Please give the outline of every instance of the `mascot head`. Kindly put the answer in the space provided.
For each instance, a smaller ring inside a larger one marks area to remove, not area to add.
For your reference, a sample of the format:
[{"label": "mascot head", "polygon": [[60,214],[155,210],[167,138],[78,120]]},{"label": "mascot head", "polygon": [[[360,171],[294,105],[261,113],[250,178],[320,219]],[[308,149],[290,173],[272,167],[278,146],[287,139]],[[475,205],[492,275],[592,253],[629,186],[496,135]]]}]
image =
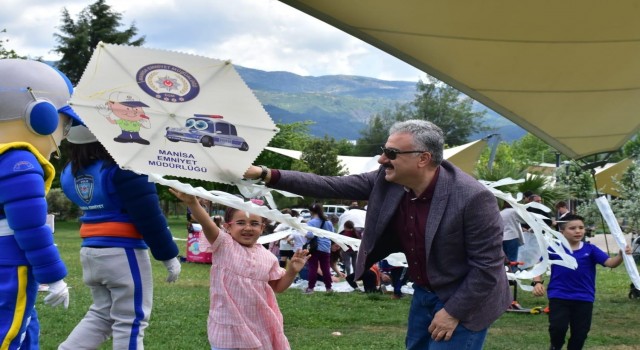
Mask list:
[{"label": "mascot head", "polygon": [[54,68],[44,63],[36,61],[19,59],[0,59],[0,143],[19,142],[31,143],[42,155],[48,158],[55,151],[72,126],[82,124],[81,120],[67,104],[74,89],[69,80],[65,75]]}]

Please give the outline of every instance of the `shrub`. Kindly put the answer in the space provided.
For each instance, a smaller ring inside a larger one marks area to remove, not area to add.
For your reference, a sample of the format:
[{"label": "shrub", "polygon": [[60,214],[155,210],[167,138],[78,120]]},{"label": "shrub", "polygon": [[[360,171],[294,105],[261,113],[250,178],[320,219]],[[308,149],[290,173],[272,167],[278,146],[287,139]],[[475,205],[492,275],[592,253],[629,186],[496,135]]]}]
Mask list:
[{"label": "shrub", "polygon": [[49,213],[56,215],[56,220],[75,220],[81,215],[81,211],[78,206],[69,200],[64,194],[60,188],[52,188],[47,195],[46,199],[48,204],[48,209]]}]

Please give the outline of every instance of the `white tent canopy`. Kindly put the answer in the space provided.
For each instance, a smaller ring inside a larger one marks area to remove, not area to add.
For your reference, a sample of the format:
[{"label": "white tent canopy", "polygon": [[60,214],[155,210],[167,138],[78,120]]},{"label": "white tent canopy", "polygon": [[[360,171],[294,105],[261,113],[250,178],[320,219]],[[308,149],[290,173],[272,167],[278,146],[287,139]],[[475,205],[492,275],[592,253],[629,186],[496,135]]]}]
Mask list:
[{"label": "white tent canopy", "polygon": [[481,139],[462,145],[446,149],[444,151],[443,157],[454,164],[467,173],[471,173],[477,163],[479,158],[487,143],[486,139]]},{"label": "white tent canopy", "polygon": [[617,163],[608,164],[601,168],[596,170],[595,177],[597,187],[599,191],[608,194],[618,197],[620,197],[620,193],[618,191],[617,185],[614,181],[621,181],[622,176],[629,166],[633,164],[633,159],[627,158]]},{"label": "white tent canopy", "polygon": [[567,156],[576,159],[595,154],[617,150],[632,136],[640,130],[640,27],[638,2],[630,0],[609,1],[589,0],[554,1],[550,0],[528,1],[489,0],[485,1],[413,0],[394,1],[384,0],[351,1],[334,0],[279,0],[332,25],[379,48],[454,87],[524,128]]}]

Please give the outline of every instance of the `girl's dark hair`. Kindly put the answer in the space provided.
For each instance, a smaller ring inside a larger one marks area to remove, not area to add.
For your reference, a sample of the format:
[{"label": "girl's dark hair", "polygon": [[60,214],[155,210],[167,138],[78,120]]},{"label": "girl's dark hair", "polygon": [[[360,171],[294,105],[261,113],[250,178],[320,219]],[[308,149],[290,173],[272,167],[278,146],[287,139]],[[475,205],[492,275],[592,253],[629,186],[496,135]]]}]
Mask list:
[{"label": "girl's dark hair", "polygon": [[232,219],[235,212],[239,211],[239,209],[231,207],[227,207],[227,208],[225,211],[224,218],[224,222],[227,223],[231,222]]},{"label": "girl's dark hair", "polygon": [[344,222],[344,228],[347,229],[353,230],[354,228],[354,223],[350,220],[348,220]]},{"label": "girl's dark hair", "polygon": [[[238,209],[231,207],[227,207],[225,211],[224,218],[224,222],[227,223],[231,222],[232,219],[235,212],[240,211],[240,209]],[[262,217],[262,219],[263,223],[267,224],[269,223],[269,219],[264,217]]]},{"label": "girl's dark hair", "polygon": [[323,210],[323,207],[321,203],[316,203],[309,207],[309,211],[313,214],[317,214],[320,219],[324,221],[328,221],[328,219]]},{"label": "girl's dark hair", "polygon": [[97,160],[104,160],[105,162],[103,168],[113,165],[115,162],[111,156],[100,142],[94,142],[86,144],[70,144],[70,152],[68,160],[68,165],[70,162],[72,174],[75,176],[80,170],[89,166]]}]

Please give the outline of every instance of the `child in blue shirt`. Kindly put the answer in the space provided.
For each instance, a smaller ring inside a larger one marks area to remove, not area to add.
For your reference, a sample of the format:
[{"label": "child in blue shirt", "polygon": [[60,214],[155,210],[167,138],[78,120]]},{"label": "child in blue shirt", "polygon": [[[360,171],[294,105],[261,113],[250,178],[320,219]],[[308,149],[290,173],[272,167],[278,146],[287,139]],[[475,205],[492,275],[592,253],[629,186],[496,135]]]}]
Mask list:
[{"label": "child in blue shirt", "polygon": [[[596,263],[613,269],[622,263],[622,252],[615,257],[611,257],[596,246],[582,241],[585,234],[585,227],[583,218],[577,215],[567,214],[558,224],[560,231],[570,244],[571,250],[570,254],[576,259],[578,267],[574,270],[560,265],[551,265],[551,277],[547,292],[549,303],[549,331],[551,344],[550,349],[555,350],[561,349],[564,343],[567,330],[571,327],[571,332],[567,349],[572,350],[582,349],[590,330],[595,292]],[[533,279],[534,289],[532,293],[536,296],[544,296],[545,290],[542,279],[539,275]],[[550,251],[549,260],[556,260],[560,259],[558,255]],[[627,246],[625,253],[631,254],[630,246]]]}]

